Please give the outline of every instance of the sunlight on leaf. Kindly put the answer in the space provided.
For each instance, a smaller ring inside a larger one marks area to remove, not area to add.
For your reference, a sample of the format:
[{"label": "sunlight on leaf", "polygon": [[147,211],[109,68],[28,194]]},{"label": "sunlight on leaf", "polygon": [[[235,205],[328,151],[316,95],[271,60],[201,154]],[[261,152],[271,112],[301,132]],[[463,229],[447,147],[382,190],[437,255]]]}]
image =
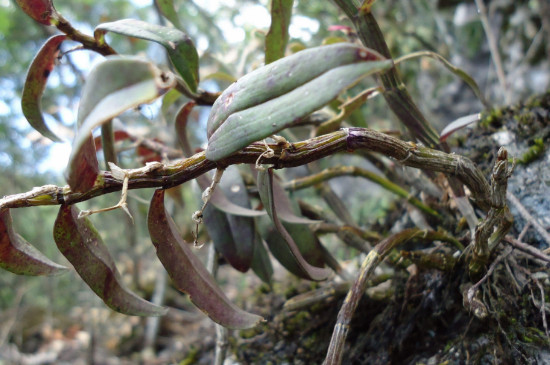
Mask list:
[{"label": "sunlight on leaf", "polygon": [[[138,105],[152,101],[174,86],[175,80],[168,74],[164,74],[152,63],[137,57],[130,57],[110,56],[91,71],[82,93],[77,119],[79,128],[76,134],[70,159],[67,179],[72,191],[83,191],[92,186],[95,179],[93,171],[97,162],[94,151],[93,158],[91,150],[86,146],[89,142],[92,130],[97,127],[108,122],[114,117]],[[82,171],[91,171],[83,182]],[[84,155],[87,151],[89,156]]]},{"label": "sunlight on leaf", "polygon": [[101,39],[108,30],[115,33],[156,42],[164,46],[167,51],[171,61],[175,68],[187,84],[191,91],[196,92],[199,81],[198,64],[199,63],[198,54],[192,40],[183,32],[175,28],[157,25],[133,19],[124,19],[118,21],[100,24],[94,31],[94,35],[96,39]]},{"label": "sunlight on leaf", "polygon": [[17,3],[25,13],[38,22],[45,25],[52,25],[52,21],[56,21],[55,20],[56,11],[51,0],[16,0]]}]

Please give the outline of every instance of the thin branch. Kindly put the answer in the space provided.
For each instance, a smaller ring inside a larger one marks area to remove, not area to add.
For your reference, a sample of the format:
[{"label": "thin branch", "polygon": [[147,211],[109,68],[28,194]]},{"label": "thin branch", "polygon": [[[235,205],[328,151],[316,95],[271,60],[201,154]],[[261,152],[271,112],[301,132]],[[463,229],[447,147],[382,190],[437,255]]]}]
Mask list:
[{"label": "thin branch", "polygon": [[548,263],[550,263],[550,256],[546,255],[541,251],[534,247],[517,240],[510,236],[506,236],[505,241],[511,245],[515,248],[531,255]]},{"label": "thin branch", "polygon": [[[472,161],[465,157],[446,153],[404,141],[367,128],[347,128],[336,132],[295,143],[283,145],[271,144],[270,146],[274,151],[273,157],[264,158],[264,163],[273,165],[277,168],[295,167],[341,152],[363,149],[384,154],[395,159],[404,165],[427,170],[441,172],[451,176],[455,176],[471,190],[473,198],[482,209],[488,210],[491,205],[489,184],[481,172]],[[253,164],[265,150],[264,142],[255,142],[241,151],[217,163],[207,160],[203,151],[185,159],[166,164],[154,163],[138,169],[124,170],[129,174],[128,189],[135,189],[159,187],[168,188],[176,186],[193,179],[214,168],[243,163]],[[122,181],[113,177],[112,172],[102,171],[96,180],[95,185],[88,191],[81,193],[72,192],[68,186],[62,187],[51,185],[35,188],[30,192],[8,196],[0,200],[0,209],[48,205],[73,204],[122,189]]]},{"label": "thin branch", "polygon": [[519,200],[514,194],[508,191],[506,197],[516,208],[522,217],[525,221],[530,223],[543,238],[548,245],[550,245],[550,235],[538,221],[536,218],[531,215]]},{"label": "thin branch", "polygon": [[288,182],[283,186],[288,190],[297,190],[312,186],[324,181],[337,177],[344,176],[353,176],[365,178],[381,186],[391,192],[405,199],[410,203],[422,211],[435,217],[439,217],[439,214],[434,210],[409,193],[409,192],[385,178],[384,178],[373,172],[365,169],[354,166],[339,166],[325,169],[318,173],[302,178],[296,179]]},{"label": "thin branch", "polygon": [[507,83],[505,74],[503,69],[502,62],[498,48],[497,40],[495,35],[491,28],[488,17],[486,8],[483,0],[475,0],[476,5],[480,16],[480,19],[488,40],[490,51],[496,70],[498,80],[504,94],[506,103],[509,104],[510,102],[510,92]]}]

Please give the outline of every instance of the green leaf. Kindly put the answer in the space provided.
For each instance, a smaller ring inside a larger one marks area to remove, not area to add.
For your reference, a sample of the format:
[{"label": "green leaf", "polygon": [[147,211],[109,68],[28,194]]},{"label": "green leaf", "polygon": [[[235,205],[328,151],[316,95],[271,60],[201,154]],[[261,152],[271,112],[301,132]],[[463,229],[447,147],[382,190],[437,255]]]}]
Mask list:
[{"label": "green leaf", "polygon": [[265,63],[268,64],[276,60],[284,57],[286,47],[289,37],[288,30],[291,18],[293,4],[293,0],[271,0],[271,25],[265,40],[266,49],[265,52]]},{"label": "green leaf", "polygon": [[112,309],[123,314],[141,316],[161,316],[167,312],[167,308],[161,307],[142,299],[124,286],[114,261],[96,229],[88,218],[78,218],[79,210],[73,205],[62,205],[59,212],[54,225],[54,239],[59,249],[74,267],[78,274],[95,293]]},{"label": "green leaf", "polygon": [[38,22],[45,25],[52,25],[53,22],[55,22],[57,13],[55,9],[51,0],[16,0],[17,3],[25,13]]},{"label": "green leaf", "polygon": [[[345,90],[351,87],[368,75],[385,70],[391,67],[393,63],[391,60],[361,62],[337,67],[328,71],[308,82],[282,95],[243,110],[231,114],[212,134],[209,138],[206,153],[206,158],[212,161],[217,161],[227,157],[254,142],[270,136],[282,130],[298,123],[305,117],[327,104]],[[253,77],[247,78],[247,83],[253,84]]]},{"label": "green leaf", "polygon": [[174,2],[171,0],[155,0],[156,5],[164,17],[170,21],[175,27],[181,30],[185,30],[181,23],[178,16],[174,6]]},{"label": "green leaf", "polygon": [[57,35],[48,39],[39,51],[33,60],[29,68],[24,86],[21,100],[22,110],[24,115],[34,129],[53,141],[61,141],[61,139],[52,132],[46,125],[42,115],[41,106],[41,98],[46,86],[48,78],[54,67],[55,63],[60,51],[60,45],[66,39],[66,35]]},{"label": "green leaf", "polygon": [[268,253],[262,240],[260,235],[256,233],[255,240],[254,254],[252,262],[251,267],[255,274],[264,282],[271,285],[272,281],[273,271],[273,267]]},{"label": "green leaf", "polygon": [[[104,62],[96,66],[90,73],[83,90],[78,113],[77,122],[79,127],[74,141],[67,174],[67,178],[69,185],[73,191],[82,192],[91,187],[97,176],[96,170],[97,160],[94,150],[93,157],[89,146],[91,133],[93,129],[106,123],[119,114],[138,105],[152,101],[174,85],[176,81],[168,74],[164,74],[152,63],[139,58],[131,57],[109,56]],[[84,182],[82,176],[83,172],[87,174]]]},{"label": "green leaf", "polygon": [[57,275],[66,272],[68,268],[57,264],[46,257],[38,250],[15,232],[13,228],[11,215],[8,208],[0,211],[0,267],[6,270],[19,275],[30,275],[34,276],[43,275]]},{"label": "green leaf", "polygon": [[215,280],[202,264],[198,258],[191,252],[190,245],[183,241],[171,217],[167,214],[164,204],[164,190],[157,190],[152,198],[148,218],[148,226],[150,235],[157,252],[157,255],[178,289],[189,295],[192,302],[215,322],[223,326],[234,329],[243,329],[253,327],[263,320],[260,316],[243,311],[230,301],[216,284]]},{"label": "green leaf", "polygon": [[[330,275],[330,270],[314,266],[307,262],[300,251],[297,245],[292,237],[280,221],[277,214],[276,202],[273,195],[273,173],[272,168],[258,172],[257,182],[260,198],[267,212],[274,224],[276,229],[283,239],[283,244],[277,244],[277,250],[286,251],[285,256],[285,260],[288,264],[293,266],[300,277],[318,281],[326,279]],[[275,256],[276,251],[272,250],[271,244],[270,249]]]},{"label": "green leaf", "polygon": [[[213,240],[217,250],[225,257],[234,268],[242,272],[246,272],[250,267],[254,253],[255,229],[255,224],[253,218],[227,214],[212,205],[207,205],[204,215],[204,219],[209,235]],[[251,207],[246,188],[237,167],[231,166],[225,170],[222,178],[217,188],[219,188],[232,204],[249,209]]]},{"label": "green leaf", "polygon": [[174,28],[152,24],[134,19],[124,19],[113,22],[100,24],[94,31],[94,35],[96,39],[101,40],[105,33],[109,31],[119,34],[152,41],[163,45],[166,49],[170,59],[176,70],[187,84],[191,91],[196,92],[199,81],[199,72],[198,74],[199,61],[198,54],[192,41],[186,34],[179,30]]}]

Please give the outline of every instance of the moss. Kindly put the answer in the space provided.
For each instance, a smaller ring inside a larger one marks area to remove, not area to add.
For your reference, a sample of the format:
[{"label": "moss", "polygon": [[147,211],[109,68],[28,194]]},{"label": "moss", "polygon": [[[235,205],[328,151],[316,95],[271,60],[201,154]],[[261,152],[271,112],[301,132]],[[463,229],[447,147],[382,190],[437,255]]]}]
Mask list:
[{"label": "moss", "polygon": [[311,320],[311,315],[306,311],[300,311],[293,316],[287,319],[284,323],[284,328],[285,330],[293,333],[307,327],[307,323]]},{"label": "moss", "polygon": [[197,363],[199,359],[199,349],[192,346],[191,347],[186,355],[179,363],[179,365],[191,365]]},{"label": "moss", "polygon": [[534,161],[540,157],[544,153],[545,147],[542,138],[536,138],[533,145],[524,153],[518,161],[520,163],[524,165],[526,165]]}]

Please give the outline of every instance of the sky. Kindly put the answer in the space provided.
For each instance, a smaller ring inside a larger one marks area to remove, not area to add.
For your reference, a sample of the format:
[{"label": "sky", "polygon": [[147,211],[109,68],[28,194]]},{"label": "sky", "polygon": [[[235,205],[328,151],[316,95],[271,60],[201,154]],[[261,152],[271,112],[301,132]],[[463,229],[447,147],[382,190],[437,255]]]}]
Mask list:
[{"label": "sky", "polygon": [[[245,40],[245,32],[242,28],[249,28],[268,29],[270,22],[270,16],[267,6],[267,1],[261,1],[257,3],[245,3],[239,8],[240,13],[233,22],[229,20],[221,21],[217,24],[223,32],[229,44],[237,44]],[[71,151],[71,142],[68,140],[60,143],[52,143],[49,151],[49,155],[37,169],[40,174],[47,171],[61,172],[65,170]],[[319,30],[319,22],[314,19],[301,16],[293,16],[289,29],[290,37],[307,41],[311,39],[311,35]],[[80,52],[75,52],[71,54],[73,62],[79,69],[89,71],[93,66],[88,55]],[[222,2],[219,0],[205,0],[200,2],[201,7],[211,13],[218,11]],[[67,107],[62,107],[61,112],[65,120],[76,120],[76,112]],[[194,41],[200,54],[208,47],[207,41],[199,39]],[[151,0],[131,0],[138,7],[151,6]],[[51,122],[51,129],[55,130],[58,123],[52,122],[53,118],[46,116],[47,121]],[[54,84],[59,81],[53,75],[48,82]],[[223,2],[227,6],[236,5],[234,0]],[[89,35],[94,31],[88,26],[89,29],[81,29]],[[100,62],[102,58],[96,58],[96,62]]]}]

